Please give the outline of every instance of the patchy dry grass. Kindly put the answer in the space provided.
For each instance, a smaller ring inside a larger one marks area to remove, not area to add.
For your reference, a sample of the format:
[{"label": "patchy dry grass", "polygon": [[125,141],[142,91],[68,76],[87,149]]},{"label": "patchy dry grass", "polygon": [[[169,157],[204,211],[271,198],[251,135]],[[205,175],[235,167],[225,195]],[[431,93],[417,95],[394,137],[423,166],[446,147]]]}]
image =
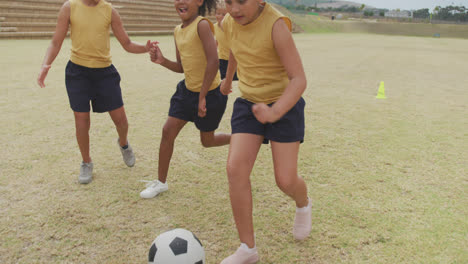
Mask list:
[{"label": "patchy dry grass", "polygon": [[468,25],[464,24],[442,24],[420,23],[416,23],[389,21],[385,21],[373,19],[354,19],[332,20],[327,16],[318,16],[303,14],[292,13],[287,9],[279,5],[275,5],[282,13],[291,18],[294,23],[300,26],[303,31],[309,33],[356,33],[361,34],[365,33],[389,35],[409,36],[428,37],[432,37],[436,34],[443,38],[459,38],[468,39]]},{"label": "patchy dry grass", "polygon": [[[294,206],[274,185],[270,148],[263,146],[252,175],[255,208],[254,217],[258,246],[263,263],[464,263],[468,260],[467,166],[468,154],[468,101],[466,65],[466,40],[418,38],[341,34],[315,35],[294,35],[302,56],[309,84],[305,93],[307,122],[305,143],[301,146],[299,172],[306,179],[314,205],[312,233],[310,239],[299,243],[294,241],[291,234]],[[238,241],[229,204],[227,181],[224,168],[228,148],[202,149],[197,131],[192,124],[185,127],[177,141],[169,178],[170,190],[156,199],[142,200],[138,195],[144,186],[139,180],[155,178],[157,150],[171,95],[182,76],[151,64],[145,55],[126,54],[113,39],[112,50],[114,63],[121,73],[123,92],[130,124],[130,140],[136,152],[137,162],[134,168],[126,168],[115,145],[116,133],[108,114],[93,114],[91,133],[92,156],[95,164],[95,180],[85,187],[76,182],[80,158],[74,135],[74,125],[64,85],[64,67],[69,55],[70,42],[67,40],[49,75],[46,89],[36,87],[35,80],[48,40],[1,40],[0,45],[1,61],[0,110],[2,114],[0,168],[0,263],[145,263],[150,243],[160,232],[177,227],[187,228],[197,234],[205,246],[208,263],[217,263],[237,247]],[[175,55],[172,37],[158,37],[164,52],[171,58]],[[235,91],[220,129],[228,132]],[[375,99],[380,81],[385,81],[387,100]]]}]

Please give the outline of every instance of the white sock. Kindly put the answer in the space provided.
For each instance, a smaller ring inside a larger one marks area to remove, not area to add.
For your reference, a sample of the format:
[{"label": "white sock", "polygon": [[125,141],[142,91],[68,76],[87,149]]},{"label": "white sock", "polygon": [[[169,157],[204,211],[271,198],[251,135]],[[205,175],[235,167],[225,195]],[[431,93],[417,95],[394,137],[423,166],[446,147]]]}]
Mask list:
[{"label": "white sock", "polygon": [[255,244],[253,248],[249,248],[247,244],[243,243],[242,242],[240,248],[244,249],[246,251],[251,254],[256,252],[257,250]]},{"label": "white sock", "polygon": [[308,199],[308,205],[304,207],[300,208],[297,207],[296,210],[296,212],[308,212],[310,210],[311,206],[311,202],[309,198]]}]

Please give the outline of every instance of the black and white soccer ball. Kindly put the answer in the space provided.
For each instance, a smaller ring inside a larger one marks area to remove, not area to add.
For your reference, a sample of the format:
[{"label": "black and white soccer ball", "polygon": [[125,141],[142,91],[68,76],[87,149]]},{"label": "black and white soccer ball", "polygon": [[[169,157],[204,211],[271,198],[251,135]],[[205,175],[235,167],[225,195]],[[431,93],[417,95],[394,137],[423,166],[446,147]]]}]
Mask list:
[{"label": "black and white soccer ball", "polygon": [[153,242],[149,250],[148,263],[151,264],[205,264],[205,254],[204,249],[199,239],[191,232],[184,229],[178,228],[160,234]]}]

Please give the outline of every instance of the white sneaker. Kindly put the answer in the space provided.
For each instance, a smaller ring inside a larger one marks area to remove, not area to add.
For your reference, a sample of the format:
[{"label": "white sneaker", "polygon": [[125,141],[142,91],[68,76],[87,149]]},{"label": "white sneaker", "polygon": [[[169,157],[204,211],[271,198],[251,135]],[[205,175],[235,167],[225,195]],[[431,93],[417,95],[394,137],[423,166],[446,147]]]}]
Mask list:
[{"label": "white sneaker", "polygon": [[92,180],[93,163],[92,162],[88,163],[82,162],[80,166],[80,173],[78,178],[78,182],[81,184],[87,184],[91,182]]},{"label": "white sneaker", "polygon": [[117,139],[117,144],[119,147],[120,151],[121,151],[124,162],[128,167],[133,167],[135,163],[135,156],[133,152],[133,150],[127,140],[127,149],[124,149],[120,146],[119,139]]},{"label": "white sneaker", "polygon": [[256,247],[252,249],[248,248],[247,244],[242,243],[240,247],[237,249],[235,253],[224,259],[221,263],[222,264],[254,264],[258,262],[259,260],[259,256]]},{"label": "white sneaker", "polygon": [[147,182],[146,187],[146,189],[141,192],[140,195],[141,198],[148,199],[152,198],[163,192],[167,191],[168,189],[168,185],[167,183],[163,183],[158,180],[154,180],[156,181],[144,181],[142,182]]}]

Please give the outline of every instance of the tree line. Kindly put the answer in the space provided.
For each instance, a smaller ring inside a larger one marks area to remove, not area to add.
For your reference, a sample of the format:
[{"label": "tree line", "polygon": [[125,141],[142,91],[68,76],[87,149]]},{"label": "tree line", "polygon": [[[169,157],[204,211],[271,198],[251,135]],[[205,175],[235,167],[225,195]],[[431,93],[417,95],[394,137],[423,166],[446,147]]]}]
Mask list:
[{"label": "tree line", "polygon": [[445,21],[464,22],[468,22],[468,9],[463,6],[450,6],[444,7],[438,6],[434,8],[432,14],[429,9],[420,9],[413,12],[413,18],[429,19],[433,18],[432,19]]},{"label": "tree line", "polygon": [[[450,5],[445,7],[437,6],[432,11],[427,8],[415,10],[413,12],[413,18],[422,19],[431,19],[444,21],[461,22],[468,22],[468,8],[461,6],[454,6]],[[378,16],[385,17],[385,12],[390,11],[387,9],[371,9],[365,8],[364,4],[359,7],[355,6],[349,6],[347,5],[336,8],[329,7],[325,8],[321,8],[314,6],[308,6],[302,4],[298,5],[289,4],[283,4],[283,6],[292,11],[309,12],[314,12],[321,13],[326,12],[349,13],[363,13],[364,16],[369,17]],[[398,8],[397,11],[401,11]]]}]

